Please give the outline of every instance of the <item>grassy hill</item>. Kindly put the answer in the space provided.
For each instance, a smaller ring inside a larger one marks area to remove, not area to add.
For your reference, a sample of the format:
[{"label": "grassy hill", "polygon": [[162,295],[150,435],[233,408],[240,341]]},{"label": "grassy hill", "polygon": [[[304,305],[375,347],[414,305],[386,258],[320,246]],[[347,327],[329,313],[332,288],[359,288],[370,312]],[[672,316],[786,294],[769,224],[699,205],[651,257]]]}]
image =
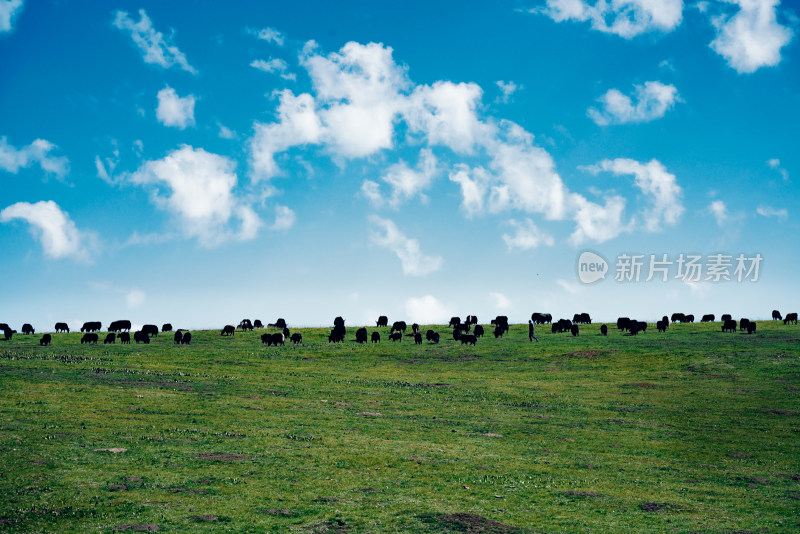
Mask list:
[{"label": "grassy hill", "polygon": [[528,343],[527,325],[514,325],[504,338],[483,337],[476,346],[462,346],[440,325],[441,344],[390,343],[384,327],[380,344],[356,345],[352,326],[344,344],[329,344],[324,329],[300,329],[305,341],[301,346],[266,347],[259,342],[260,331],[221,338],[218,331],[195,331],[191,346],[173,346],[171,334],[160,336],[147,345],[80,345],[80,334],[54,334],[51,347],[38,347],[39,334],[0,343],[0,532],[144,531],[498,533],[549,532],[796,532],[800,527],[800,327],[763,321],[756,335],[720,333],[720,323],[675,325],[665,334],[622,335],[613,327],[608,337],[599,336],[599,325],[583,326],[579,338],[538,328],[539,343]]}]

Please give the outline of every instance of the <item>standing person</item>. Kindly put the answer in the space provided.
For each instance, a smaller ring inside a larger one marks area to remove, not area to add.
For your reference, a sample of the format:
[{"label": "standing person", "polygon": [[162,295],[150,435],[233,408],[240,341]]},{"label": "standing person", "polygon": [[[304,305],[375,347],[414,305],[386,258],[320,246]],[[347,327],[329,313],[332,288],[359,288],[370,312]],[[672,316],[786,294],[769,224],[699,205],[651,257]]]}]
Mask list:
[{"label": "standing person", "polygon": [[534,326],[533,322],[530,320],[528,321],[529,325],[529,341],[533,341],[534,340],[539,341],[534,332]]}]

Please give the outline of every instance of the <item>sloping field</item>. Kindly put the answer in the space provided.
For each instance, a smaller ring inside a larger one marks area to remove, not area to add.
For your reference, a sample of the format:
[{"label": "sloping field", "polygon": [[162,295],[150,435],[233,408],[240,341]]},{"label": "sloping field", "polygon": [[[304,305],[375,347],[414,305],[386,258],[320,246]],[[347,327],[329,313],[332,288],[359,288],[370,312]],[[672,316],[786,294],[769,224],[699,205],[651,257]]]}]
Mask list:
[{"label": "sloping field", "polygon": [[665,334],[622,335],[614,328],[603,338],[597,325],[582,326],[579,338],[537,329],[540,343],[528,343],[527,325],[514,325],[504,338],[483,337],[474,347],[457,344],[444,326],[440,345],[388,342],[388,329],[380,329],[383,343],[358,345],[351,327],[344,344],[328,344],[326,329],[301,329],[305,342],[299,346],[267,347],[259,342],[259,331],[221,338],[218,331],[196,331],[191,346],[174,346],[169,334],[144,345],[80,345],[80,334],[54,334],[51,347],[38,347],[39,336],[16,335],[0,347],[0,532],[144,531],[498,533],[557,532],[797,532],[800,527],[800,327],[760,321],[757,334],[721,334],[719,323],[675,325]]}]

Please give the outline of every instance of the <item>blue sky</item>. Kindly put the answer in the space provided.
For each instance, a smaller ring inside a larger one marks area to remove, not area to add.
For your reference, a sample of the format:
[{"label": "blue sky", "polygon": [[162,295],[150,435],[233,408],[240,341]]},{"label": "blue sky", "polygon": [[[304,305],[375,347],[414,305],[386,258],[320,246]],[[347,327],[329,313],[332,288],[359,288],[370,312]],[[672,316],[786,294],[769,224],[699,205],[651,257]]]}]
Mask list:
[{"label": "blue sky", "polygon": [[[651,320],[674,311],[767,318],[773,308],[794,312],[799,300],[798,249],[800,82],[797,3],[776,0],[591,2],[579,0],[484,2],[195,2],[191,3],[0,0],[0,269],[4,282],[0,321],[48,330],[58,321],[131,319],[135,324],[168,322],[187,328],[217,327],[244,319],[285,317],[290,325],[329,325],[337,314],[354,324],[372,323],[379,314],[416,322],[446,321],[451,315],[477,314],[483,322],[500,313],[522,323],[536,310],[569,317],[580,311],[608,321],[622,314]],[[588,249],[608,261],[608,276],[592,284],[580,282],[577,257]],[[615,280],[623,254],[642,257],[641,279]],[[699,256],[703,272],[694,280],[677,272],[679,257]],[[647,279],[651,259],[669,261],[667,280]],[[707,269],[717,253],[729,261],[719,282]],[[735,270],[738,256],[759,267],[738,281]]]}]

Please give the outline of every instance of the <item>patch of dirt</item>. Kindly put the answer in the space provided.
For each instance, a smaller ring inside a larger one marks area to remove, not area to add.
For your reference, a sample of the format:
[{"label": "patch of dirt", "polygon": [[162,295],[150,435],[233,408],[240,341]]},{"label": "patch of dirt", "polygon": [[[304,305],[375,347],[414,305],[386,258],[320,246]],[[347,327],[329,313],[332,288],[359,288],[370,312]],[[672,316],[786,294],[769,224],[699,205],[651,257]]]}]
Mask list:
[{"label": "patch of dirt", "polygon": [[309,525],[305,528],[306,531],[315,534],[329,533],[334,534],[341,534],[349,531],[350,527],[341,519],[329,519],[329,520]]},{"label": "patch of dirt", "polygon": [[270,515],[279,516],[292,516],[296,514],[294,511],[286,509],[263,509],[263,513]]},{"label": "patch of dirt", "polygon": [[196,456],[198,459],[212,461],[232,462],[235,461],[247,460],[252,459],[252,456],[234,453],[218,452],[213,453],[198,453]]},{"label": "patch of dirt", "polygon": [[94,452],[110,452],[115,454],[120,453],[127,452],[127,448],[102,448],[98,449],[94,449]]},{"label": "patch of dirt", "polygon": [[142,480],[142,478],[137,476],[133,476],[129,477],[125,477],[125,481],[128,482],[141,482]]},{"label": "patch of dirt", "polygon": [[349,407],[351,405],[345,402],[340,402],[336,401],[338,402],[334,402],[334,405],[339,406]]},{"label": "patch of dirt", "polygon": [[421,521],[433,527],[440,532],[455,532],[467,534],[524,534],[529,531],[521,528],[501,523],[476,514],[464,513],[457,513],[453,514],[425,514],[418,516]]},{"label": "patch of dirt", "polygon": [[109,485],[109,491],[127,491],[127,486],[120,484]]},{"label": "patch of dirt", "polygon": [[114,527],[114,531],[129,531],[152,532],[159,531],[161,528],[154,524],[132,524],[130,525],[118,525]]},{"label": "patch of dirt", "polygon": [[263,411],[264,409],[264,407],[258,406],[252,405],[254,406],[249,406],[248,409],[253,410],[259,410]]},{"label": "patch of dirt", "polygon": [[667,509],[671,507],[671,505],[667,503],[645,502],[640,504],[640,509],[647,512],[658,512]]},{"label": "patch of dirt", "polygon": [[587,491],[573,491],[571,490],[563,493],[567,496],[590,497],[598,497],[602,496],[599,493]]},{"label": "patch of dirt", "polygon": [[752,457],[752,455],[744,453],[736,452],[732,453],[727,454],[729,457],[740,458],[748,458]]},{"label": "patch of dirt", "polygon": [[190,519],[196,522],[215,522],[219,520],[219,516],[209,515],[197,515],[189,518]]},{"label": "patch of dirt", "polygon": [[497,438],[501,438],[503,437],[501,434],[493,433],[487,433],[482,435],[489,437]]},{"label": "patch of dirt", "polygon": [[768,413],[776,415],[787,416],[794,416],[798,415],[797,412],[793,412],[788,410],[776,409],[768,409],[770,410],[765,410],[765,413]]},{"label": "patch of dirt", "polygon": [[312,502],[318,502],[316,503],[325,502],[336,502],[338,498],[332,497],[322,497],[314,499],[313,500]]},{"label": "patch of dirt", "polygon": [[604,355],[608,352],[600,350],[585,350],[583,351],[578,351],[569,353],[562,355],[565,357],[584,357],[591,360],[598,356]]},{"label": "patch of dirt", "polygon": [[383,415],[382,413],[376,412],[362,411],[364,412],[358,412],[358,415],[372,416],[375,417],[382,417]]}]

